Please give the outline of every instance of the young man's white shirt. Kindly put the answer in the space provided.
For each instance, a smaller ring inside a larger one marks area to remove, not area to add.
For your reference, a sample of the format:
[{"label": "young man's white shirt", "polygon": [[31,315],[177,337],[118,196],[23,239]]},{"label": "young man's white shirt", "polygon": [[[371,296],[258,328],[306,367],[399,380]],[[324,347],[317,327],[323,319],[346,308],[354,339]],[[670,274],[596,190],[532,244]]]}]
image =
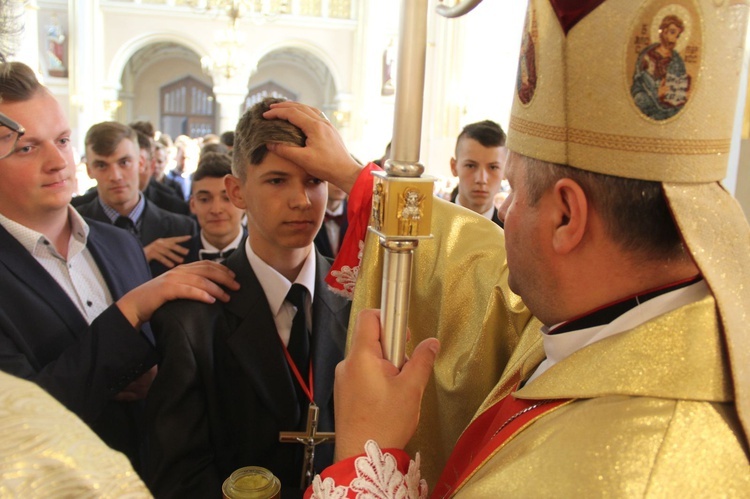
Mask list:
[{"label": "young man's white shirt", "polygon": [[97,264],[86,245],[90,229],[81,215],[72,207],[68,205],[68,215],[71,226],[71,236],[69,240],[67,260],[63,257],[45,235],[22,225],[0,214],[0,223],[42,266],[67,294],[89,324],[113,303],[112,296]]},{"label": "young man's white shirt", "polygon": [[[333,253],[336,254],[340,248],[341,238],[341,226],[333,220],[326,220],[323,224]],[[341,202],[335,210],[331,211],[326,208],[326,215],[339,216],[344,214],[345,203]]]},{"label": "young man's white shirt", "polygon": [[[205,238],[204,232],[201,228],[200,237],[202,247],[199,251],[199,255],[202,253],[215,253],[222,254],[228,252],[228,251],[237,249],[244,235],[241,227],[236,237],[225,247],[221,249],[217,248],[213,245]],[[224,258],[219,258],[214,260],[215,262],[220,263],[226,259]]]},{"label": "young man's white shirt", "polygon": [[[286,301],[286,296],[293,283],[265,262],[252,251],[249,237],[245,244],[248,260],[263,289],[272,312],[278,333],[284,345],[288,345],[293,319],[296,313],[296,307]],[[306,308],[307,330],[312,331],[312,303],[314,299],[316,264],[316,252],[311,242],[308,255],[294,283],[298,283],[304,286],[308,291],[305,304]]]},{"label": "young man's white shirt", "polygon": [[[492,220],[495,208],[493,204],[489,210],[483,213],[480,213],[480,215],[488,219],[488,220]],[[458,195],[454,203],[458,205],[468,209],[472,209],[462,205],[460,202],[460,198]]]}]

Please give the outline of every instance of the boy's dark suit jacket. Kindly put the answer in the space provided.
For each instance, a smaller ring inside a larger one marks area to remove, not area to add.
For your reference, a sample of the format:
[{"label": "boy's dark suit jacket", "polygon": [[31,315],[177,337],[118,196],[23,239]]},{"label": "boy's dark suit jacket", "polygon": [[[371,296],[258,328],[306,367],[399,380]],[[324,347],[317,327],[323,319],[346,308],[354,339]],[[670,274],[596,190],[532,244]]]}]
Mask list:
[{"label": "boy's dark suit jacket", "polygon": [[[498,208],[493,208],[493,213],[491,218],[492,222],[493,222],[502,228],[504,228],[504,224],[499,218]],[[456,199],[458,194],[458,187],[457,185],[452,193],[450,200],[452,203],[456,203]]]},{"label": "boy's dark suit jacket", "polygon": [[[174,190],[158,182],[152,177],[146,187],[142,192],[147,199],[163,209],[171,212],[191,216],[189,204],[180,196],[178,198]],[[74,196],[70,203],[75,207],[88,203],[99,195],[96,187],[92,187],[85,193],[79,196]]]},{"label": "boy's dark suit jacket", "polygon": [[[189,263],[201,260],[200,259],[200,250],[204,249],[203,247],[201,238],[199,234],[194,236],[188,241],[184,245],[188,248],[189,252],[185,258],[184,263]],[[245,244],[245,239],[247,235],[247,229],[244,227],[242,227],[243,234],[243,238],[240,242],[238,248]]]},{"label": "boy's dark suit jacket", "polygon": [[[157,239],[188,235],[193,236],[198,233],[196,222],[190,217],[169,212],[160,208],[146,198],[145,207],[142,215],[139,239],[144,247]],[[111,224],[110,220],[107,216],[97,198],[75,208],[83,215],[98,221]],[[170,269],[155,260],[148,264],[154,277],[160,275]]]},{"label": "boy's dark suit jacket", "polygon": [[[0,226],[0,341],[0,370],[37,383],[89,425],[110,446],[125,453],[137,468],[139,464],[138,434],[143,431],[135,418],[143,411],[140,403],[112,402],[112,397],[156,363],[157,357],[151,342],[142,334],[137,334],[115,305],[110,306],[90,326],[65,292],[50,275],[16,239]],[[141,247],[135,239],[120,229],[87,219],[90,229],[87,245],[103,276],[114,301],[151,277]],[[143,329],[150,335],[148,327]]]},{"label": "boy's dark suit jacket", "polygon": [[[324,256],[332,259],[336,256],[333,251],[325,225],[323,224],[316,235],[314,241],[315,245],[320,253]],[[345,235],[348,228],[348,219],[345,219],[340,228],[339,241],[339,247],[343,241]],[[344,201],[344,214],[348,213],[348,208],[347,201]]]},{"label": "boy's dark suit jacket", "polygon": [[165,185],[158,182],[152,177],[143,191],[145,197],[161,208],[170,212],[191,216],[189,204],[181,196],[177,197],[175,191]]},{"label": "boy's dark suit jacket", "polygon": [[[151,461],[147,481],[156,497],[220,498],[222,481],[237,468],[252,465],[268,468],[281,480],[283,497],[301,497],[300,485],[302,445],[279,443],[279,431],[302,430],[307,416],[302,412],[293,381],[265,294],[251,267],[243,243],[224,263],[234,271],[241,286],[228,303],[207,304],[185,301],[170,302],[155,313],[151,322],[162,358],[159,373],[147,398],[147,421],[150,429]],[[320,431],[331,431],[333,427],[333,383],[335,366],[343,359],[350,307],[349,301],[331,292],[323,280],[330,266],[329,262],[317,252],[316,282],[311,348],[314,370],[314,398],[320,409]],[[318,471],[332,462],[332,445],[321,445],[316,448],[315,460]]]}]

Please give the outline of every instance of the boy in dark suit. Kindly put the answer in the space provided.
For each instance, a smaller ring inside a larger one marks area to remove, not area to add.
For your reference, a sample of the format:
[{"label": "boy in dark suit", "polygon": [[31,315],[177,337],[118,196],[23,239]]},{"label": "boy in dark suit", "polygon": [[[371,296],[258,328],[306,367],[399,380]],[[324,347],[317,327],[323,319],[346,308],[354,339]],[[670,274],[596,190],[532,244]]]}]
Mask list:
[{"label": "boy in dark suit", "polygon": [[502,227],[502,223],[498,216],[498,211],[495,205],[495,197],[501,189],[501,184],[504,174],[504,169],[507,153],[505,146],[506,135],[499,124],[489,120],[478,122],[467,125],[458,136],[456,144],[455,155],[450,161],[451,173],[460,180],[451,197],[452,202],[469,209],[491,220]]},{"label": "boy in dark suit", "polygon": [[347,193],[341,189],[329,183],[328,188],[328,200],[323,225],[316,236],[314,241],[318,251],[325,256],[332,259],[336,257],[347,230],[348,226],[347,211]]},{"label": "boy in dark suit", "polygon": [[[187,202],[180,196],[178,197],[173,189],[157,181],[154,176],[155,165],[157,161],[155,153],[155,142],[145,133],[131,125],[137,133],[137,138],[143,167],[139,172],[139,188],[145,197],[160,208],[170,212],[189,216],[191,212]],[[71,204],[76,207],[86,204],[98,196],[98,191],[96,187],[92,187],[85,193],[72,199]]]},{"label": "boy in dark suit", "polygon": [[87,170],[89,176],[97,181],[98,198],[76,208],[81,214],[95,220],[110,223],[129,231],[140,240],[153,276],[158,276],[183,261],[188,249],[181,245],[197,234],[197,225],[190,217],[169,212],[158,207],[143,196],[139,189],[139,173],[145,166],[139,150],[137,134],[132,128],[118,122],[103,122],[90,127],[85,138]]},{"label": "boy in dark suit", "polygon": [[30,67],[16,61],[0,64],[0,115],[4,117],[0,132],[4,145],[0,160],[0,356],[0,370],[37,383],[86,423],[110,446],[126,454],[138,470],[143,452],[140,399],[144,398],[154,374],[157,356],[146,324],[154,310],[169,299],[193,297],[200,300],[228,299],[224,291],[206,278],[234,287],[230,273],[208,262],[187,266],[152,281],[139,243],[124,232],[109,225],[84,219],[69,204],[74,188],[75,165],[70,138],[71,132],[65,113],[50,92],[39,83]]},{"label": "boy in dark suit", "polygon": [[190,209],[197,219],[201,231],[188,242],[189,253],[184,261],[212,260],[220,263],[239,247],[246,234],[241,222],[245,211],[235,206],[230,200],[225,187],[224,177],[231,174],[231,159],[227,153],[208,152],[201,156],[191,186]]},{"label": "boy in dark suit", "polygon": [[137,133],[137,138],[141,156],[144,163],[144,168],[139,173],[139,188],[145,197],[162,209],[170,212],[189,216],[191,212],[187,203],[180,197],[176,196],[174,191],[165,185],[160,183],[155,180],[154,173],[156,161],[155,152],[155,143],[152,137],[134,126],[142,122],[130,125]]},{"label": "boy in dark suit", "polygon": [[[268,468],[281,480],[283,497],[301,497],[300,481],[304,449],[300,444],[279,443],[280,431],[304,431],[311,398],[320,409],[318,431],[333,431],[333,381],[335,365],[343,359],[350,302],[330,291],[323,280],[331,264],[314,249],[313,240],[322,223],[327,197],[327,184],[267,150],[266,143],[279,142],[303,145],[306,139],[298,128],[282,120],[265,120],[262,115],[276,99],[266,99],[246,112],[237,125],[232,168],[234,175],[226,177],[226,190],[233,203],[247,212],[249,238],[224,262],[236,275],[242,290],[232,294],[230,306],[177,302],[160,310],[152,320],[163,361],[147,402],[153,460],[148,481],[156,497],[221,497],[221,482],[236,468],[252,465]],[[315,470],[332,462],[333,446],[323,444],[315,450]],[[301,290],[302,304],[292,305],[294,291]]]}]

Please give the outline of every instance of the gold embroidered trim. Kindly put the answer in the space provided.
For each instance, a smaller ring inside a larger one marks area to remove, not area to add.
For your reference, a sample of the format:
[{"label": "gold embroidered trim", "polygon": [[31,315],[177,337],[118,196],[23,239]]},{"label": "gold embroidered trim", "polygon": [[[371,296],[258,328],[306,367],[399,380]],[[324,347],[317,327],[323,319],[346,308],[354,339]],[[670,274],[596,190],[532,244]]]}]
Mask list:
[{"label": "gold embroidered trim", "polygon": [[719,139],[697,140],[682,139],[678,140],[648,137],[636,137],[602,133],[577,129],[540,124],[512,116],[510,122],[510,128],[525,134],[549,140],[560,141],[568,140],[573,143],[598,147],[606,149],[626,151],[662,154],[698,155],[729,153],[731,139]]},{"label": "gold embroidered trim", "polygon": [[519,428],[498,446],[477,466],[471,472],[463,481],[455,486],[452,494],[454,495],[469,482],[471,478],[507,444],[527,428],[539,419],[556,411],[561,408],[566,406],[579,399],[570,399],[551,409],[550,409],[543,413],[538,415]]},{"label": "gold embroidered trim", "polygon": [[567,137],[566,128],[542,124],[522,119],[515,116],[511,116],[510,123],[510,128],[526,134],[552,140],[561,141],[565,141]]}]

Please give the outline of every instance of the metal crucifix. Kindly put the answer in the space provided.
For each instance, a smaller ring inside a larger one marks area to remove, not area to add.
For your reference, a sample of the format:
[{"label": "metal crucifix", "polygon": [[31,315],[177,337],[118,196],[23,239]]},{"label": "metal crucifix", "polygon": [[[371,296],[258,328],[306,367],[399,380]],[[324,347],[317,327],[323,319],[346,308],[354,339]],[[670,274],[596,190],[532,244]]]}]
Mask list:
[{"label": "metal crucifix", "polygon": [[314,461],[315,447],[322,443],[333,443],[336,435],[332,432],[317,432],[319,409],[317,405],[311,403],[309,406],[305,432],[281,432],[279,435],[279,441],[283,443],[298,443],[304,445],[305,447],[301,478],[301,488],[304,490],[310,485],[314,476]]}]

